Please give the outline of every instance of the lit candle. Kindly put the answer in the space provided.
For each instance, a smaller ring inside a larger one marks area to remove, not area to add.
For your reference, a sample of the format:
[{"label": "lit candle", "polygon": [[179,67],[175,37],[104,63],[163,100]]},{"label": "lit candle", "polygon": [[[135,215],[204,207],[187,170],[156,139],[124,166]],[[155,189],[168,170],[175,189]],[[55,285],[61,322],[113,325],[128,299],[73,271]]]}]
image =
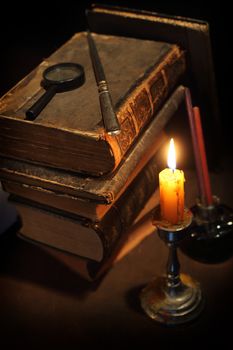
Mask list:
[{"label": "lit candle", "polygon": [[168,155],[168,168],[162,170],[159,174],[160,203],[161,213],[162,219],[167,221],[172,224],[177,224],[183,220],[184,210],[184,174],[182,170],[176,169],[176,160],[174,142],[171,138],[170,145]]}]

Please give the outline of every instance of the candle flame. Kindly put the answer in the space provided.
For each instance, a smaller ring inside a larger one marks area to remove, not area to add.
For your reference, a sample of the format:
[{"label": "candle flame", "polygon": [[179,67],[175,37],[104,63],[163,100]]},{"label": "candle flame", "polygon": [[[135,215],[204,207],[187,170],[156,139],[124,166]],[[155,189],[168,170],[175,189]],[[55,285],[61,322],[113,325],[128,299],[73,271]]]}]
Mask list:
[{"label": "candle flame", "polygon": [[170,141],[169,151],[168,153],[168,157],[167,161],[168,167],[174,171],[176,168],[176,158],[175,147],[173,137]]}]

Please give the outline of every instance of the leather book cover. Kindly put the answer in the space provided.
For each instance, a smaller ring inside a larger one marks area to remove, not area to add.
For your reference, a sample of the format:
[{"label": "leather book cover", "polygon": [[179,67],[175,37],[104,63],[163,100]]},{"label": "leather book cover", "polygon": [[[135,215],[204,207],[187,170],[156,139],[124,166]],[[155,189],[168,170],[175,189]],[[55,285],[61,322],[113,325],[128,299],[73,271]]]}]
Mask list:
[{"label": "leather book cover", "polygon": [[[6,94],[0,101],[0,139],[1,145],[0,154],[12,158],[19,159],[46,166],[97,176],[109,173],[115,170],[122,160],[126,153],[143,132],[150,121],[154,118],[164,102],[177,84],[185,70],[185,60],[184,51],[174,44],[158,41],[102,34],[93,34],[98,51],[105,73],[116,114],[121,126],[121,134],[114,136],[108,135],[104,130],[99,101],[98,90],[89,53],[86,32],[81,32],[76,34],[60,48]],[[66,61],[79,63],[84,67],[86,79],[84,85],[71,91],[57,93],[41,112],[34,121],[25,120],[25,113],[43,93],[42,80],[43,71],[51,65]]]}]

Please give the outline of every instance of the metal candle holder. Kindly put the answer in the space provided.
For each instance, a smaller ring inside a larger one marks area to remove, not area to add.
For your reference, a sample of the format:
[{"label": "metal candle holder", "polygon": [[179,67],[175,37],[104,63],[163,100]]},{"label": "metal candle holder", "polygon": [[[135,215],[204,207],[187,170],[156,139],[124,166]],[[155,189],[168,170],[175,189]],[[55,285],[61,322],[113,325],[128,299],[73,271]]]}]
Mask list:
[{"label": "metal candle holder", "polygon": [[170,325],[176,325],[188,322],[196,318],[202,310],[203,306],[203,299],[199,283],[191,278],[190,276],[184,274],[180,274],[180,266],[177,254],[177,248],[181,240],[186,236],[188,227],[189,227],[192,221],[192,214],[189,210],[185,209],[183,221],[177,225],[172,225],[160,219],[160,210],[157,209],[153,218],[153,224],[157,227],[159,236],[166,244],[169,248],[169,252],[166,275],[158,277],[147,285],[145,286],[140,295],[141,305],[144,310],[149,317],[163,324]]}]

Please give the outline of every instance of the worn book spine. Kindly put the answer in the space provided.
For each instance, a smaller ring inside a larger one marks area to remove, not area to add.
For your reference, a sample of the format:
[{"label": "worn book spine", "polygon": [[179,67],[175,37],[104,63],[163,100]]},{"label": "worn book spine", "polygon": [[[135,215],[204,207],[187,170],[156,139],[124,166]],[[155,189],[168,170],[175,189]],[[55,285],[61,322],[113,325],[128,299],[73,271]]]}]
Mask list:
[{"label": "worn book spine", "polygon": [[79,217],[70,213],[57,210],[51,210],[49,208],[17,196],[10,196],[11,201],[15,204],[22,218],[23,226],[21,232],[22,236],[44,244],[76,255],[83,256],[96,261],[101,261],[110,255],[118,241],[130,226],[147,202],[149,198],[156,189],[158,182],[158,174],[156,161],[153,157],[124,193],[103,218],[100,222],[93,222],[84,218]]},{"label": "worn book spine", "polygon": [[117,116],[121,126],[121,134],[113,136],[106,134],[106,139],[111,146],[115,161],[115,165],[113,170],[118,166],[124,155],[128,150],[138,135],[153,117],[156,118],[156,114],[172,90],[179,79],[185,71],[185,58],[184,51],[180,50],[178,46],[174,46],[173,50],[158,64],[154,66],[149,70],[144,78],[135,88],[117,107]]}]

